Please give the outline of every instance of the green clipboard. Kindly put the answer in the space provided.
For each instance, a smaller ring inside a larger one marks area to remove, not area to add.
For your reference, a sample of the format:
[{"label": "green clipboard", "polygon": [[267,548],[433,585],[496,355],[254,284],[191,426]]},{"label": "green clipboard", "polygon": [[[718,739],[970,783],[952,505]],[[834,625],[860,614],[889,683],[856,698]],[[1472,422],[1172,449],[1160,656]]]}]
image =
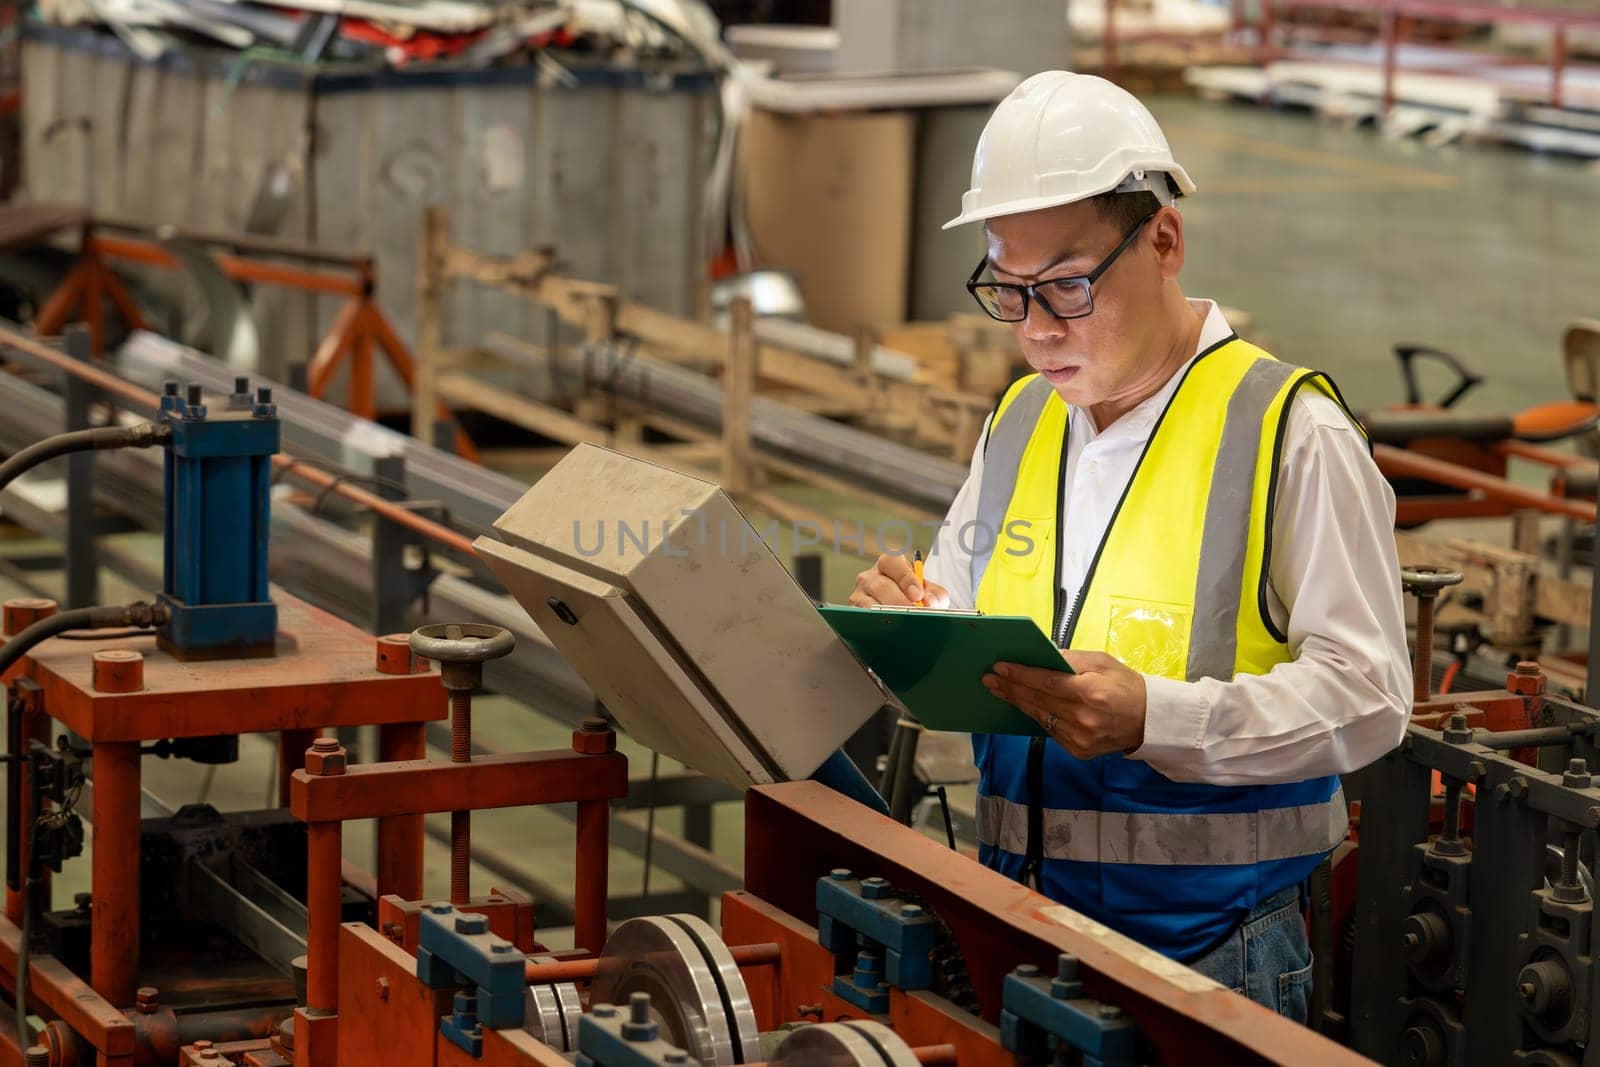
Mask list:
[{"label": "green clipboard", "polygon": [[996,662],[1005,661],[1071,673],[1071,669],[1052,642],[1030,618],[933,609],[865,608],[823,605],[817,609],[862,663],[874,672],[926,728],[946,731],[1044,736],[1043,730],[1021,710],[991,694],[980,681]]}]

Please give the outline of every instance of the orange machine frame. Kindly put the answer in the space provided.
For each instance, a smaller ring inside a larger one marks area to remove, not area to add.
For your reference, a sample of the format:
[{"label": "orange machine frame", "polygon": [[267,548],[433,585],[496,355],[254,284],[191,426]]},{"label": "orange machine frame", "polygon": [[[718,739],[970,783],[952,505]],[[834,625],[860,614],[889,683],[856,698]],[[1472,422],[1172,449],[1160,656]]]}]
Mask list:
[{"label": "orange machine frame", "polygon": [[[370,256],[344,256],[316,249],[257,239],[198,234],[183,235],[233,250],[215,256],[220,271],[237,282],[275,285],[347,299],[307,366],[307,392],[320,400],[347,356],[350,364],[348,410],[363,418],[376,419],[374,348],[379,348],[409,391],[414,385],[414,362],[409,351],[375,301],[375,266]],[[103,358],[105,339],[104,302],[109,299],[130,329],[150,328],[126,287],[107,262],[116,259],[169,270],[181,269],[179,261],[160,243],[139,237],[106,235],[92,222],[85,225],[77,263],[40,309],[33,327],[40,336],[52,336],[70,321],[84,321],[90,332],[92,357]],[[477,452],[463,431],[456,430],[457,452],[475,460]],[[349,272],[340,273],[287,263],[283,259],[307,260]],[[438,409],[441,419],[451,415],[442,402]],[[119,223],[117,229],[135,229]]]}]

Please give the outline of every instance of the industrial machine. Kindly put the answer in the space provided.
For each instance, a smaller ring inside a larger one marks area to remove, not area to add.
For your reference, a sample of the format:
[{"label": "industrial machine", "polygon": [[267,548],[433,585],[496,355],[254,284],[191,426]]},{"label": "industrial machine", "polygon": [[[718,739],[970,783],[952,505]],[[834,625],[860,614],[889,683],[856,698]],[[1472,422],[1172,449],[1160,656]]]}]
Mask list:
[{"label": "industrial machine", "polygon": [[[280,466],[274,398],[240,380],[226,397],[172,384],[152,398],[88,365],[82,372],[155,415],[151,423],[122,420],[17,454],[0,468],[0,484],[39,459],[85,448],[156,447],[164,452],[164,587],[147,604],[66,610],[40,599],[8,602],[1,664],[8,689],[8,895],[0,930],[0,981],[19,1011],[0,1027],[0,1063],[131,1064],[705,1064],[1273,1063],[1358,1062],[1357,1057],[992,872],[810,776],[857,788],[835,774],[837,744],[882,703],[883,693],[817,618],[804,594],[716,488],[597,449],[578,449],[475,546],[630,732],[746,790],[745,885],[722,898],[718,925],[681,913],[607,922],[609,810],[630,788],[609,718],[587,719],[565,749],[484,756],[472,748],[472,698],[486,664],[512,650],[508,631],[468,620],[375,639],[268,584],[265,569],[271,470]],[[469,884],[472,811],[559,803],[576,805],[573,949],[553,952],[541,943],[528,897]],[[242,732],[278,733],[281,808],[221,814],[203,805],[147,815],[139,778],[143,758],[234,759]],[[603,556],[559,547],[573,515],[608,498],[657,519],[660,536]],[[422,893],[422,817],[450,811],[452,859],[449,900]],[[92,825],[92,892],[57,909],[50,877],[82,849]],[[344,823],[377,820],[376,870],[368,875],[343,859]],[[380,759],[359,764],[328,728],[377,726]],[[449,715],[450,761],[425,759],[424,727]],[[719,527],[744,546],[724,551]]]},{"label": "industrial machine", "polygon": [[[727,497],[710,483],[583,445],[496,518],[493,533],[471,542],[394,502],[281,455],[280,397],[239,380],[221,394],[175,383],[153,396],[97,367],[8,335],[4,339],[153,419],[119,418],[18,450],[0,468],[0,488],[32,463],[89,448],[161,450],[162,584],[141,604],[62,609],[36,598],[6,603],[0,664],[7,686],[7,904],[0,926],[0,982],[22,1017],[0,1021],[0,1063],[249,1065],[682,1064],[1086,1064],[1411,1063],[1439,1066],[1587,1063],[1597,992],[1591,937],[1596,712],[1552,696],[1537,663],[1511,670],[1502,690],[1460,679],[1452,696],[1434,692],[1433,606],[1458,575],[1419,568],[1405,575],[1419,606],[1416,712],[1405,746],[1345,783],[1359,811],[1311,902],[1322,989],[1312,1033],[977,864],[970,856],[893,819],[836,750],[886,699]],[[491,666],[523,654],[504,614],[375,638],[268,583],[266,567],[273,473],[298,475],[418,535],[459,544],[491,571],[603,705],[557,750],[487,754],[472,738],[472,695]],[[713,921],[672,909],[621,919],[607,911],[613,812],[631,790],[614,727],[745,794],[743,884],[721,896]],[[547,946],[528,895],[470,884],[474,811],[570,804],[574,824],[573,949]],[[279,736],[279,806],[257,811],[153,810],[139,783],[144,758],[229,762],[249,732]],[[422,890],[424,816],[450,813],[451,879],[445,900]],[[81,851],[92,828],[92,891],[70,902],[52,899],[52,875]],[[370,874],[344,860],[347,822],[377,820],[375,866]],[[376,726],[377,758],[363,763],[329,730]],[[448,718],[449,759],[426,759],[425,730]]]}]

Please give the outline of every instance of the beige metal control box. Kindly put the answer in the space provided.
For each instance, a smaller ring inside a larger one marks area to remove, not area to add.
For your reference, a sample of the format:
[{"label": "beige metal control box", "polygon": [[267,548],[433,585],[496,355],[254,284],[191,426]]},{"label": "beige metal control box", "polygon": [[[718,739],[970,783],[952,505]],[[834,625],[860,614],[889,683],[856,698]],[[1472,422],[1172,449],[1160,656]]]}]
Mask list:
[{"label": "beige metal control box", "polygon": [[806,778],[885,702],[885,694],[814,609],[814,605],[728,497],[714,484],[591,445],[578,445],[493,524],[505,543],[484,536],[475,543],[481,557],[632,737],[650,748],[736,786]]}]

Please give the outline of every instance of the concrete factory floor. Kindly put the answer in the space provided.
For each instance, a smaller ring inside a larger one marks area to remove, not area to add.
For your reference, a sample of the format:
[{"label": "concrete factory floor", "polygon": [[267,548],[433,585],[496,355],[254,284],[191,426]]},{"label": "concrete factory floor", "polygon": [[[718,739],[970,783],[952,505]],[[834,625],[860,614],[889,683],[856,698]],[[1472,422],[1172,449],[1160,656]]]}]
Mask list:
[{"label": "concrete factory floor", "polygon": [[1198,193],[1181,205],[1187,225],[1186,292],[1249,311],[1260,339],[1285,360],[1329,371],[1358,410],[1403,399],[1393,344],[1432,345],[1455,354],[1488,381],[1463,405],[1479,410],[1510,410],[1567,397],[1559,361],[1562,333],[1573,319],[1600,314],[1595,299],[1600,219],[1592,209],[1600,192],[1600,170],[1583,163],[1487,144],[1432,149],[1414,140],[1387,141],[1369,128],[1350,130],[1306,114],[1200,101],[1189,97],[1159,97],[1152,104],[1175,153],[1197,183]]},{"label": "concrete factory floor", "polygon": [[[1160,96],[1153,107],[1201,192],[1184,206],[1188,241],[1185,289],[1252,313],[1257,338],[1287,360],[1329,370],[1358,409],[1396,402],[1404,397],[1391,347],[1398,342],[1432,345],[1454,352],[1489,381],[1466,405],[1479,410],[1509,410],[1567,397],[1558,355],[1561,333],[1571,319],[1593,313],[1600,221],[1593,209],[1600,176],[1571,161],[1480,145],[1433,151],[1414,142],[1388,142],[1369,130],[1348,130],[1302,115]],[[146,787],[173,807],[204,797],[224,810],[259,807],[267,800],[274,752],[268,739],[246,738],[239,763],[209,772],[192,764],[146,759]],[[551,814],[491,811],[474,817],[475,839],[513,857],[543,882],[569,886],[573,875],[572,826]],[[481,739],[508,750],[567,745],[569,732],[502,696],[479,700],[474,720]],[[730,802],[716,810],[714,851],[737,868],[742,854],[742,810]],[[826,598],[843,601],[863,560],[829,552],[824,569]],[[613,855],[611,891],[629,896],[640,891],[644,870],[640,859],[617,850]],[[449,874],[446,847],[428,841],[428,892],[443,895]],[[88,886],[88,862],[80,859],[57,884],[58,905]],[[857,515],[870,526],[893,516],[841,508],[840,501],[796,489],[795,499]],[[359,827],[345,836],[348,856],[371,863],[371,830]],[[636,780],[649,777],[651,756],[624,741]],[[39,549],[39,542],[0,540],[0,556]],[[657,869],[649,882],[653,892],[671,892],[679,883]],[[146,596],[107,578],[106,598]],[[674,833],[682,828],[679,812],[662,812],[656,826]],[[479,893],[502,881],[479,869],[473,881]],[[795,546],[785,531],[773,549],[787,560]],[[59,590],[60,576],[45,571],[34,578],[47,589]],[[14,582],[0,577],[0,596],[27,595]],[[951,797],[970,806],[973,790],[966,786]],[[570,944],[570,934],[553,932],[551,945]]]}]

